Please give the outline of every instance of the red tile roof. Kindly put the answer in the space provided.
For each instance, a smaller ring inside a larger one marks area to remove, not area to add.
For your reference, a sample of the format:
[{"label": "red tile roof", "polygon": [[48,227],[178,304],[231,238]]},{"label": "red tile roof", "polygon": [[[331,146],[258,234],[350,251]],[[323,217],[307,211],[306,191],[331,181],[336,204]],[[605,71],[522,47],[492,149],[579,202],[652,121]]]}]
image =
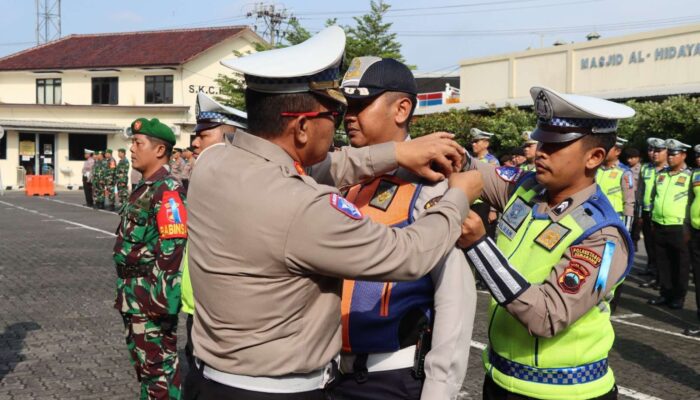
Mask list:
[{"label": "red tile roof", "polygon": [[184,63],[213,46],[248,29],[246,26],[230,26],[226,27],[177,30],[149,31],[101,34],[83,34],[73,35],[10,55],[0,59],[0,71],[21,70],[47,70],[128,67],[167,66],[179,65]]}]

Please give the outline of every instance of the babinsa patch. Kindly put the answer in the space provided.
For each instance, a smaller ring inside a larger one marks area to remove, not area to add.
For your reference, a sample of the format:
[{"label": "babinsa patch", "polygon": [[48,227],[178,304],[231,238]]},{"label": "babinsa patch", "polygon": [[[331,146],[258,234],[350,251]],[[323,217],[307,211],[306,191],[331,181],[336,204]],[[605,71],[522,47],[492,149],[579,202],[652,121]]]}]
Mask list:
[{"label": "babinsa patch", "polygon": [[157,220],[159,235],[162,239],[181,238],[187,238],[187,212],[177,191],[167,191],[163,193],[160,209],[157,216]]},{"label": "babinsa patch", "polygon": [[599,267],[602,260],[602,256],[589,248],[578,246],[570,247],[570,252],[571,258],[581,260],[587,262],[596,268]]},{"label": "babinsa patch", "polygon": [[552,223],[541,233],[536,237],[535,242],[550,251],[558,245],[561,241],[571,230],[557,223]]},{"label": "babinsa patch", "polygon": [[332,207],[349,217],[353,219],[359,220],[363,218],[363,215],[359,209],[351,202],[335,193],[330,195],[330,203]]},{"label": "babinsa patch", "polygon": [[580,288],[590,274],[584,266],[572,260],[569,264],[558,278],[559,287],[566,293],[574,294],[579,292]]}]

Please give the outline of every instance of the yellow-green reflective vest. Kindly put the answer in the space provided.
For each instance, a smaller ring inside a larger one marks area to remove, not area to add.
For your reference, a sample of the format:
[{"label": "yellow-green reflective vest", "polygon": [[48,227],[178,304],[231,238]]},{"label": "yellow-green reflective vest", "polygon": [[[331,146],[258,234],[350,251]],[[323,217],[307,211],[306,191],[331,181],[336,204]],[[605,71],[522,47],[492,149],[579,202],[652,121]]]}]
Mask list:
[{"label": "yellow-green reflective vest", "polygon": [[[555,399],[578,400],[594,398],[610,392],[615,382],[613,373],[607,364],[607,357],[614,340],[608,302],[604,300],[568,327],[551,338],[535,337],[514,317],[492,299],[490,306],[489,345],[482,355],[486,371],[497,384],[511,392],[540,399]],[[500,220],[497,245],[514,268],[533,284],[542,284],[570,246],[578,244],[592,233],[606,226],[616,226],[627,243],[628,249],[633,249],[630,237],[616,213],[599,188],[590,199],[573,209],[557,223],[552,222],[547,214],[541,215],[533,211],[533,198],[541,188],[537,185],[533,174],[528,174],[510,199],[503,214],[507,216],[512,209],[518,208],[512,215],[519,215],[514,226],[505,225],[504,218]],[[634,255],[630,250],[626,272],[617,284],[622,281],[631,267]],[[599,271],[606,262],[605,256]],[[598,279],[593,275],[588,279]]]},{"label": "yellow-green reflective vest", "polygon": [[690,212],[691,224],[694,229],[700,229],[700,169],[695,169],[692,174],[692,189],[694,194],[694,198],[691,204]]},{"label": "yellow-green reflective vest", "polygon": [[642,166],[640,175],[644,183],[644,191],[642,195],[642,210],[647,212],[651,211],[652,204],[651,199],[652,192],[655,180],[657,175],[657,171],[653,163],[647,163]]},{"label": "yellow-green reflective vest", "polygon": [[193,291],[189,273],[188,264],[188,250],[189,246],[186,244],[185,251],[182,261],[181,295],[181,301],[182,305],[181,310],[186,313],[190,314],[194,314],[194,304]]},{"label": "yellow-green reflective vest", "polygon": [[602,191],[607,197],[614,209],[618,214],[622,214],[624,210],[624,198],[622,188],[624,183],[622,179],[626,170],[619,165],[617,165],[608,169],[599,168],[596,175],[596,183],[600,186]]},{"label": "yellow-green reflective vest", "polygon": [[687,169],[682,170],[677,173],[672,175],[668,168],[658,173],[655,183],[655,190],[652,202],[652,221],[662,225],[683,225],[685,222],[691,179],[691,171]]}]

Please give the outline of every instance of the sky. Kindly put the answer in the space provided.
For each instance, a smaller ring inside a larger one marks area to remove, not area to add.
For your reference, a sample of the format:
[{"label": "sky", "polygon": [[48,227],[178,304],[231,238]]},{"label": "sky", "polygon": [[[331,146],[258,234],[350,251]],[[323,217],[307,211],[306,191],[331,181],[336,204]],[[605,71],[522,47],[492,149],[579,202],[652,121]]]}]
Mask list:
[{"label": "sky", "polygon": [[[556,41],[577,42],[585,41],[588,33],[596,31],[604,38],[671,27],[700,23],[700,0],[428,0],[385,0],[393,6],[384,19],[392,24],[392,31],[397,33],[406,62],[417,67],[417,72],[446,74],[457,71],[460,60],[550,46]],[[256,20],[245,16],[257,3],[248,1],[220,0],[62,0],[62,37],[70,34],[116,32],[235,25],[254,25]],[[36,9],[34,0],[0,0],[0,57],[35,46]],[[313,32],[322,29],[327,18],[337,18],[340,24],[354,24],[353,16],[365,14],[370,8],[370,0],[354,1],[314,0],[286,0],[272,3],[297,17],[304,27]]]}]

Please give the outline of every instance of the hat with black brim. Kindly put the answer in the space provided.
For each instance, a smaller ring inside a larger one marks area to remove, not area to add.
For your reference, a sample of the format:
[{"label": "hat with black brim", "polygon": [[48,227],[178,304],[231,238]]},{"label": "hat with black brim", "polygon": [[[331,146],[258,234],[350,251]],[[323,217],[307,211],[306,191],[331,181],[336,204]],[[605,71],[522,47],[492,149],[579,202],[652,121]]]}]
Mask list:
[{"label": "hat with black brim", "polygon": [[197,98],[196,109],[197,119],[197,123],[194,129],[195,133],[214,128],[221,125],[230,125],[238,128],[247,129],[247,113],[232,107],[226,106],[219,103],[210,97],[199,91]]},{"label": "hat with black brim", "polygon": [[342,62],[345,48],[346,38],[344,30],[337,26],[331,26],[323,30],[316,35],[297,45],[255,53],[247,56],[221,61],[222,65],[244,74],[247,90],[278,94],[311,92],[331,99],[346,105],[346,101],[339,89],[340,66]]},{"label": "hat with black brim", "polygon": [[566,143],[580,138],[588,134],[616,133],[619,120],[632,117],[636,113],[633,109],[625,105],[594,97],[559,93],[551,89],[537,86],[530,89],[530,93],[534,102],[534,110],[538,117],[537,126],[530,137],[542,143]]},{"label": "hat with black brim", "polygon": [[417,87],[415,79],[409,68],[404,64],[397,60],[390,58],[383,58],[371,56],[355,57],[351,62],[341,84],[341,88],[344,96],[350,99],[362,99],[375,97],[387,91],[394,92],[402,92],[413,96],[417,96]]}]

